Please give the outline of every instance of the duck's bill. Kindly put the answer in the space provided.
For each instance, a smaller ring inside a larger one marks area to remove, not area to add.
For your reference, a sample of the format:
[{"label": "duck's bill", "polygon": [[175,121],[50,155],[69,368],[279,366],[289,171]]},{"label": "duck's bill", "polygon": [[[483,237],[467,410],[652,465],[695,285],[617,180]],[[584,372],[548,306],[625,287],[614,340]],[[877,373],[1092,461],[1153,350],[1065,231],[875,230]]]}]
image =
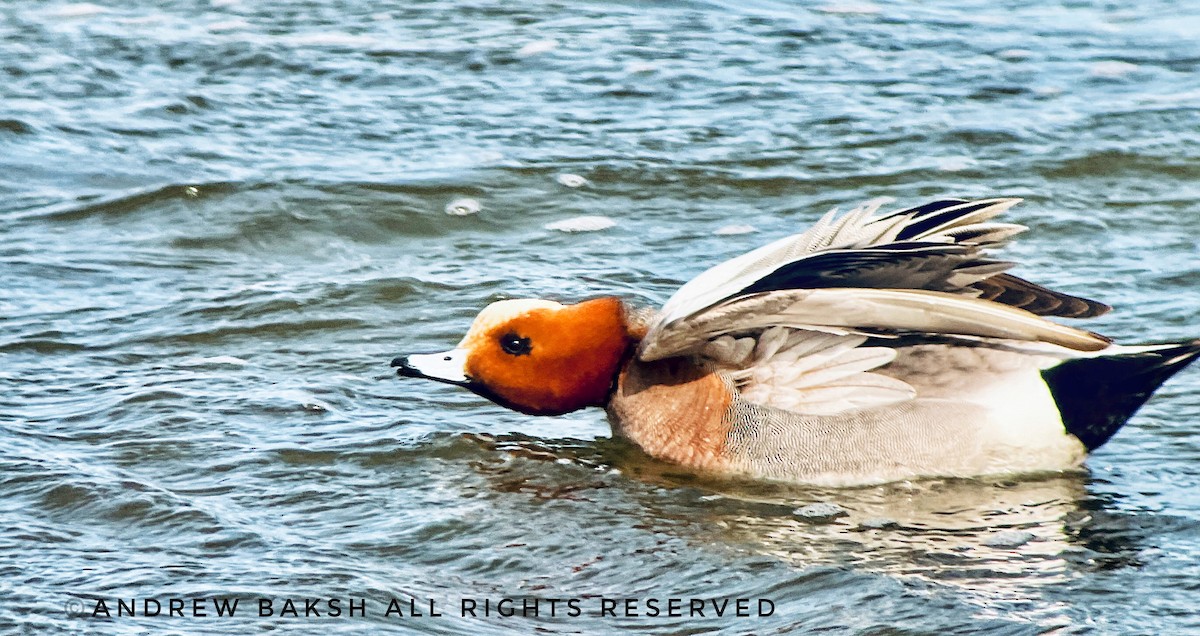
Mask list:
[{"label": "duck's bill", "polygon": [[391,366],[397,368],[397,375],[401,377],[410,377],[425,378],[446,383],[462,386],[468,386],[470,380],[465,373],[466,349],[454,349],[446,352],[427,354],[416,354],[398,357],[392,360]]}]

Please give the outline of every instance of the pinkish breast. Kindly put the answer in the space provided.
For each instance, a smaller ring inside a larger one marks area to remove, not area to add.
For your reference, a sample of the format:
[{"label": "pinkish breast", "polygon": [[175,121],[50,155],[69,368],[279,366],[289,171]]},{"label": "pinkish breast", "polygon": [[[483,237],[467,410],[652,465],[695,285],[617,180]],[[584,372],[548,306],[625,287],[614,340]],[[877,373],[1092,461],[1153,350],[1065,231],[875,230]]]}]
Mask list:
[{"label": "pinkish breast", "polygon": [[725,450],[730,427],[728,415],[733,396],[730,388],[719,375],[683,359],[674,358],[650,363],[631,360],[619,374],[617,387],[607,406],[615,435],[631,440],[651,456],[702,471],[721,473],[729,471],[729,462]]}]

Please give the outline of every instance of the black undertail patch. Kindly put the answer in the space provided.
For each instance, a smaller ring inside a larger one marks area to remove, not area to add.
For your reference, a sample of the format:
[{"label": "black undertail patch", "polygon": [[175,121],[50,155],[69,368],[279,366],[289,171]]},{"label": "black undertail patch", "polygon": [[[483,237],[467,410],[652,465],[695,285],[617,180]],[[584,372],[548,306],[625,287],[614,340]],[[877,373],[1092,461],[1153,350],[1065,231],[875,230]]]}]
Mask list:
[{"label": "black undertail patch", "polygon": [[1042,375],[1057,405],[1066,430],[1078,438],[1091,451],[1106,443],[1165,381],[1200,356],[1200,339],[1151,352],[1123,354],[1069,360],[1043,371]]}]

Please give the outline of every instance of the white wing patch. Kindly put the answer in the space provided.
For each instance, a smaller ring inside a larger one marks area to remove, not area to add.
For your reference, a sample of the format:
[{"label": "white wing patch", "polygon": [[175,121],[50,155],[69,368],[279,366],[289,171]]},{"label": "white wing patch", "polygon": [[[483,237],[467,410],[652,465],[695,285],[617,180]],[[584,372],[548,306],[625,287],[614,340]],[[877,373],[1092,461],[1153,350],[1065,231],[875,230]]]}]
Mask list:
[{"label": "white wing patch", "polygon": [[879,407],[907,400],[915,397],[915,390],[905,382],[869,371],[893,361],[896,351],[881,347],[860,347],[866,337],[853,335],[839,335],[803,330],[791,330],[781,327],[771,327],[752,337],[720,336],[706,345],[701,355],[720,365],[734,369],[729,373],[744,400],[799,413],[829,415],[852,409]]}]

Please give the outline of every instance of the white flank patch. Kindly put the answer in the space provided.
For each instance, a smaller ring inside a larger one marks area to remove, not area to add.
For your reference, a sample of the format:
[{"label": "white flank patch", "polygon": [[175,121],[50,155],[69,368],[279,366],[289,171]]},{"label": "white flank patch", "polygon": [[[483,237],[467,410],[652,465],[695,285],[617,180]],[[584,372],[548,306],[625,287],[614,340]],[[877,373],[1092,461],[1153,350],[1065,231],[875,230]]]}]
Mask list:
[{"label": "white flank patch", "polygon": [[995,420],[1002,425],[989,427],[991,443],[998,447],[1022,448],[1059,449],[1069,437],[1064,434],[1064,428],[1056,405],[1048,387],[1038,370],[1031,366],[981,380],[981,384],[973,392],[961,396],[961,400],[974,402],[989,409]]},{"label": "white flank patch", "polygon": [[545,224],[545,229],[569,233],[584,232],[591,232],[605,230],[616,226],[616,221],[608,217],[602,216],[581,216]]},{"label": "white flank patch", "polygon": [[452,201],[445,206],[445,213],[452,216],[467,216],[476,214],[480,212],[482,207],[479,201],[471,198],[460,198]]}]

